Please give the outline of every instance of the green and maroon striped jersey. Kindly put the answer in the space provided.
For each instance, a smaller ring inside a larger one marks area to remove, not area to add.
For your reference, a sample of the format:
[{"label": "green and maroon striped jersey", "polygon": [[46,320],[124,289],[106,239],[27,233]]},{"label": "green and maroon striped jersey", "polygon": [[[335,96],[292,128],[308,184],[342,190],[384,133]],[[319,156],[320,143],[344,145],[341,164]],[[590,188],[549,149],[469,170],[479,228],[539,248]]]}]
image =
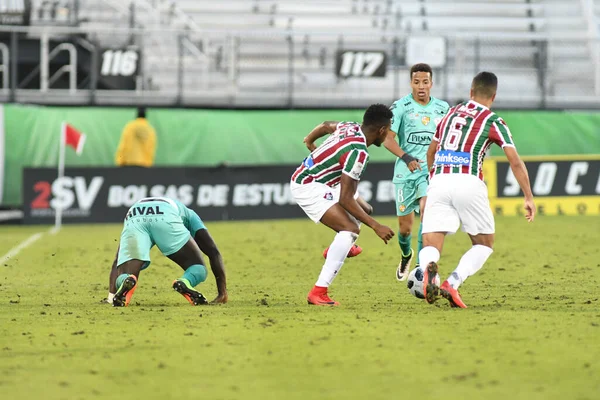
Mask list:
[{"label": "green and maroon striped jersey", "polygon": [[505,122],[497,115],[486,107],[472,100],[471,100],[453,107],[438,125],[433,139],[438,143],[433,166],[429,176],[444,174],[473,174],[483,181],[482,164],[492,142],[502,147],[514,145],[511,133]]},{"label": "green and maroon striped jersey", "polygon": [[367,150],[366,138],[358,123],[352,122],[339,122],[334,132],[316,149],[308,156],[296,170],[292,176],[291,181],[296,183],[303,184],[314,182],[319,182],[331,186],[338,184],[341,179],[342,173],[349,175],[353,180],[359,180],[366,167],[369,157]]}]

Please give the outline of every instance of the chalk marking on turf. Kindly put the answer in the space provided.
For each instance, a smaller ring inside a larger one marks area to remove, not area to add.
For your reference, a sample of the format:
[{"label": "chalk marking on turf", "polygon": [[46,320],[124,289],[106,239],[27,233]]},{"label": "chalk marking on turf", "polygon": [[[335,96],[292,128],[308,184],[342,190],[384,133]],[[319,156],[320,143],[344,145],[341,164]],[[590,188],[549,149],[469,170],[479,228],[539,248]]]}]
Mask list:
[{"label": "chalk marking on turf", "polygon": [[42,232],[34,234],[29,237],[18,245],[13,248],[6,253],[0,260],[0,264],[2,264],[14,257],[22,250],[29,246],[41,238],[45,234]]},{"label": "chalk marking on turf", "polygon": [[51,229],[50,229],[49,233],[52,235],[56,235],[61,229],[61,227],[60,226],[56,226]]}]

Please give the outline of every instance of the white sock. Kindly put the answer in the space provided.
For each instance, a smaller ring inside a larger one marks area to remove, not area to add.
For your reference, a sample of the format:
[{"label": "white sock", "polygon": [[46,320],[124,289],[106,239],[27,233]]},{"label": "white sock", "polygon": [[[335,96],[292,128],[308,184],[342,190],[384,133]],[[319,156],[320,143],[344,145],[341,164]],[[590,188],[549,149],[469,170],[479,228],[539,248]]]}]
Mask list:
[{"label": "white sock", "polygon": [[430,262],[438,262],[440,258],[440,253],[435,247],[431,246],[423,247],[419,253],[419,258],[420,268],[425,269]]},{"label": "white sock", "polygon": [[469,277],[473,275],[480,270],[489,257],[493,252],[492,248],[482,245],[475,245],[463,255],[457,267],[447,280],[450,285],[455,289],[456,289]]},{"label": "white sock", "polygon": [[329,248],[326,260],[315,286],[328,287],[332,283],[343,264],[346,258],[348,253],[352,247],[358,236],[357,234],[347,231],[339,231],[336,235],[332,243]]},{"label": "white sock", "polygon": [[107,297],[107,301],[110,305],[111,303],[112,305],[113,301],[115,294],[109,292]]}]

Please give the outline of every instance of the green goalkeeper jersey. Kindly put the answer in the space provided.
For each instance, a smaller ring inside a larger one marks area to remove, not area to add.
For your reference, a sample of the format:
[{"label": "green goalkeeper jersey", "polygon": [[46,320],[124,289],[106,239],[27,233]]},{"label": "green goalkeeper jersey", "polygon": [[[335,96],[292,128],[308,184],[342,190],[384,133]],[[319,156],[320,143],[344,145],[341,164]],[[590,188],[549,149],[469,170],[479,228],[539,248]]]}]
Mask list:
[{"label": "green goalkeeper jersey", "polygon": [[393,111],[392,130],[396,133],[399,146],[408,154],[417,159],[421,160],[421,166],[422,170],[411,173],[406,164],[402,159],[396,158],[393,181],[395,183],[399,183],[406,180],[413,180],[428,175],[426,157],[427,150],[436,131],[436,126],[446,114],[450,106],[446,102],[430,96],[430,102],[424,106],[415,101],[411,93],[393,103],[390,109]]}]

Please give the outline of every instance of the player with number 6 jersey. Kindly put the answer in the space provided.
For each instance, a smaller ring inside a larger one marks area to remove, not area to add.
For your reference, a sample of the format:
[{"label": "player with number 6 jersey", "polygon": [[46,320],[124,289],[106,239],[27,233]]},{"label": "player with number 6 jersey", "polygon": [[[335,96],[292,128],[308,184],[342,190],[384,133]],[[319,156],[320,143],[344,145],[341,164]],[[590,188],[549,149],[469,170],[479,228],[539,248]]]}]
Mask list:
[{"label": "player with number 6 jersey", "polygon": [[[424,247],[419,254],[424,268],[424,294],[427,302],[433,303],[440,293],[454,307],[467,308],[458,292],[458,287],[481,268],[492,253],[495,229],[494,219],[490,206],[486,186],[483,180],[482,167],[485,156],[491,145],[496,144],[504,150],[514,175],[524,194],[526,217],[529,222],[533,221],[535,209],[527,171],[516,150],[510,130],[504,121],[490,109],[496,95],[498,81],[495,74],[483,71],[473,79],[469,101],[459,104],[451,109],[437,127],[436,132],[427,152],[427,160],[430,173],[430,182],[427,194],[426,212],[423,221],[423,237]],[[455,270],[439,288],[434,281],[438,271],[437,267],[446,233],[454,234],[462,223],[462,228],[470,237],[473,247],[464,254]]]},{"label": "player with number 6 jersey", "polygon": [[453,107],[439,125],[435,135],[433,139],[438,147],[434,159],[434,169],[430,171],[430,178],[438,174],[458,173],[474,175],[483,180],[482,166],[486,154],[492,144],[496,144],[503,148],[509,146],[515,148],[510,130],[504,121],[500,117],[485,106],[471,100]]}]

